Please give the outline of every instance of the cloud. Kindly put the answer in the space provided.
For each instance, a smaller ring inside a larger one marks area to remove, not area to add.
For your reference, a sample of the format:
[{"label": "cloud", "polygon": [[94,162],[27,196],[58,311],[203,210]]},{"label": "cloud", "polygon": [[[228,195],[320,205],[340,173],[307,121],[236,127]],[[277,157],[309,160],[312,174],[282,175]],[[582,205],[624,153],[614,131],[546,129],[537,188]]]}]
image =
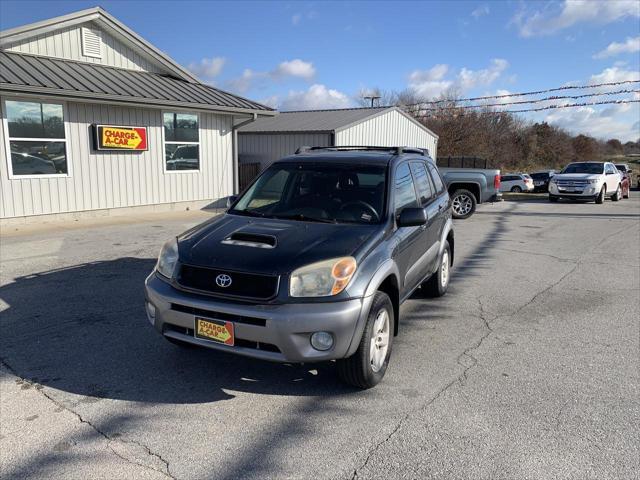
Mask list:
[{"label": "cloud", "polygon": [[622,67],[615,66],[604,69],[601,73],[592,75],[589,80],[590,85],[591,84],[610,83],[626,81],[640,80],[640,72],[636,70],[627,70]]},{"label": "cloud", "polygon": [[[617,138],[624,142],[629,141],[636,141],[640,136],[640,127],[637,120],[640,116],[640,104],[613,104],[605,106],[589,106],[554,110],[546,115],[544,120],[551,124],[561,127],[573,133],[582,133],[603,139]],[[618,66],[613,66],[589,77],[588,84],[595,84],[634,80],[640,80],[640,72],[623,68]],[[588,101],[627,99],[640,99],[640,94],[635,93],[631,96],[625,95],[596,97],[592,100],[584,99]],[[600,87],[591,91],[596,92],[602,92],[616,90],[616,87]]]},{"label": "cloud", "polygon": [[640,36],[634,38],[629,36],[624,43],[613,42],[608,45],[608,47],[592,56],[595,59],[601,59],[613,56],[616,56],[623,53],[634,53],[640,51]]},{"label": "cloud", "polygon": [[312,81],[316,73],[313,63],[304,61],[300,59],[293,59],[293,60],[281,62],[276,68],[270,71],[255,71],[251,69],[245,69],[240,77],[234,78],[228,82],[228,87],[232,90],[239,93],[244,93],[252,88],[262,86],[271,81],[283,81],[289,78],[299,78],[308,82]]},{"label": "cloud", "polygon": [[638,122],[633,123],[633,120],[625,122],[625,118],[631,119],[640,117],[640,106],[623,104],[601,110],[591,107],[582,107],[558,110],[548,114],[545,119],[548,123],[565,129],[575,134],[580,133],[603,139],[617,138],[623,142],[630,141],[636,141],[640,136],[640,130]]},{"label": "cloud", "polygon": [[211,58],[204,58],[199,61],[201,62],[196,62],[189,64],[188,69],[196,75],[205,79],[212,79],[218,76],[221,72],[226,62],[225,57],[215,57]]},{"label": "cloud", "polygon": [[304,19],[308,20],[312,20],[316,18],[318,16],[318,12],[314,10],[311,10],[307,12],[303,14],[304,13],[295,13],[291,18],[292,25],[297,26],[301,24],[301,23]]},{"label": "cloud", "polygon": [[439,64],[427,70],[416,70],[409,75],[409,88],[419,96],[425,98],[431,98],[436,97],[451,89],[455,89],[462,92],[470,90],[477,87],[488,86],[495,82],[505,72],[509,65],[507,61],[503,59],[492,59],[488,68],[477,70],[471,70],[465,67],[452,77],[446,78],[451,68],[445,64]]},{"label": "cloud", "polygon": [[291,77],[298,77],[309,81],[314,77],[316,72],[315,68],[311,62],[306,62],[299,59],[294,59],[294,60],[282,62],[278,66],[271,74],[274,78]]},{"label": "cloud", "polygon": [[297,13],[293,15],[291,19],[292,24],[295,26],[299,25],[302,19],[302,14],[298,13]]},{"label": "cloud", "polygon": [[490,9],[488,4],[483,4],[474,9],[471,14],[473,17],[477,19],[490,13]]},{"label": "cloud", "polygon": [[590,23],[602,25],[630,17],[640,17],[640,3],[636,0],[609,0],[605,1],[583,0],[565,0],[559,12],[554,4],[549,4],[542,10],[532,11],[525,6],[512,18],[511,23],[517,26],[521,37],[529,37],[541,35],[549,35],[581,23]]},{"label": "cloud", "polygon": [[308,90],[304,91],[290,91],[286,97],[277,103],[282,111],[300,110],[326,109],[347,108],[353,106],[351,98],[344,93],[334,89],[330,89],[321,84],[315,84],[310,86]]}]

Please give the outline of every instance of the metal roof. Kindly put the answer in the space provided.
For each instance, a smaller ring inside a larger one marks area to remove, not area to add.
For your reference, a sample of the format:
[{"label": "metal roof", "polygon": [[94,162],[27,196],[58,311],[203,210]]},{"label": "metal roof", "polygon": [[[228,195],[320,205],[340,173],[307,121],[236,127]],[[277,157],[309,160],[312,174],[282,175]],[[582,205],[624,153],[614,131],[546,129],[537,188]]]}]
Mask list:
[{"label": "metal roof", "polygon": [[293,132],[331,132],[346,126],[354,124],[387,111],[395,110],[395,107],[380,107],[376,108],[364,108],[298,111],[282,112],[276,117],[259,119],[239,129],[241,133]]},{"label": "metal roof", "polygon": [[266,106],[204,84],[188,82],[182,79],[155,73],[137,71],[69,60],[0,51],[0,91],[41,94],[90,101],[103,101],[140,104],[154,106],[171,106],[204,110],[274,115],[278,113]]}]

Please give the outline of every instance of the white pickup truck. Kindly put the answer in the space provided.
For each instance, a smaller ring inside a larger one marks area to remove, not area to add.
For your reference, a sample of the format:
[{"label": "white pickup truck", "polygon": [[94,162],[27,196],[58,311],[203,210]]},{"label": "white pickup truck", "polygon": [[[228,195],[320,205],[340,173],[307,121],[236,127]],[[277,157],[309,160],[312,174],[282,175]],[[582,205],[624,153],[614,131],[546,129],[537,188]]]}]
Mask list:
[{"label": "white pickup truck", "polygon": [[578,162],[569,164],[558,174],[554,175],[549,184],[549,201],[556,202],[561,198],[579,200],[595,201],[598,205],[604,203],[605,198],[609,197],[614,201],[622,200],[622,175],[612,162]]}]

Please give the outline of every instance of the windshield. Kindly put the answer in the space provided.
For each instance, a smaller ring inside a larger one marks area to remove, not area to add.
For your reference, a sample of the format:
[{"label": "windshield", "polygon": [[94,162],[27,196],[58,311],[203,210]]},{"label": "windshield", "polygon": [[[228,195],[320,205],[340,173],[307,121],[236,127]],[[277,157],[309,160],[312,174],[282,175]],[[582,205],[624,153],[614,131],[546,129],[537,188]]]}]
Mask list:
[{"label": "windshield", "polygon": [[584,174],[602,174],[604,170],[604,164],[600,163],[582,162],[584,163],[573,163],[568,165],[561,173],[565,174],[569,173]]},{"label": "windshield", "polygon": [[536,180],[545,180],[551,176],[547,173],[534,173],[530,175],[532,176],[531,177]]},{"label": "windshield", "polygon": [[625,165],[617,164],[615,165],[618,170],[622,172],[626,172],[627,170],[627,166]]},{"label": "windshield", "polygon": [[379,223],[384,215],[386,175],[386,167],[332,164],[308,164],[278,163],[268,168],[237,202],[229,213],[274,218],[333,223],[355,223],[368,224]]}]

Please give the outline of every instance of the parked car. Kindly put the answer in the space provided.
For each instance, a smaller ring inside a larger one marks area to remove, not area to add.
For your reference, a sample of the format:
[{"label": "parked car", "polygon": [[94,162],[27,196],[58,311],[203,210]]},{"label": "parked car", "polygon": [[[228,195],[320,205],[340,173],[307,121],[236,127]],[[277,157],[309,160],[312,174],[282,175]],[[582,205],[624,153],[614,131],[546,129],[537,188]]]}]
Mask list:
[{"label": "parked car", "polygon": [[369,147],[310,148],[271,164],[230,207],[227,212],[169,240],[162,249],[155,268],[145,281],[146,312],[155,329],[169,341],[183,345],[195,345],[266,360],[281,362],[313,362],[336,360],[338,373],[344,381],[361,388],[373,387],[383,378],[389,362],[393,338],[401,328],[400,304],[419,288],[429,295],[440,296],[447,292],[455,250],[450,198],[434,162],[419,149]]},{"label": "parked car", "polygon": [[525,192],[532,192],[534,189],[533,179],[527,174],[507,174],[501,176],[500,185],[500,192],[507,192],[518,193]]},{"label": "parked car", "polygon": [[[633,171],[628,164],[615,164],[616,168],[620,171],[623,177],[622,182],[622,188],[623,198],[629,198],[632,181],[632,175]],[[640,178],[639,183],[640,185]]]},{"label": "parked car", "polygon": [[442,175],[446,184],[452,203],[453,218],[460,219],[465,219],[471,216],[475,212],[477,204],[488,202],[500,201],[502,198],[500,191],[500,169],[493,169],[441,167],[438,168]]},{"label": "parked car", "polygon": [[13,175],[41,175],[45,174],[52,175],[58,173],[55,165],[53,161],[23,152],[15,151],[11,151]]},{"label": "parked car", "polygon": [[622,175],[612,162],[578,162],[569,164],[558,174],[553,177],[549,184],[549,201],[556,202],[561,198],[595,201],[598,205],[604,203],[605,197],[609,197],[616,202],[622,198]]},{"label": "parked car", "polygon": [[541,171],[535,172],[530,175],[533,181],[533,193],[541,192],[548,193],[548,187],[550,179],[554,176],[556,170],[549,170],[547,171]]}]

